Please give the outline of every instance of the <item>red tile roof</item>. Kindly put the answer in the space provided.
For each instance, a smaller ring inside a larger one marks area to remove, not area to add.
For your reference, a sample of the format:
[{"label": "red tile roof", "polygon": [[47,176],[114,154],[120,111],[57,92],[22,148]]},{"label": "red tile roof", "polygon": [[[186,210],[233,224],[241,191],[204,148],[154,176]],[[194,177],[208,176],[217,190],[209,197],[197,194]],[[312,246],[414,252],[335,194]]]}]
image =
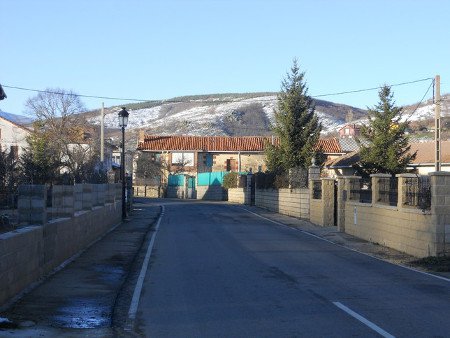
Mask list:
[{"label": "red tile roof", "polygon": [[[431,164],[435,162],[435,142],[424,142],[422,143],[411,143],[410,145],[411,147],[410,152],[413,153],[417,151],[416,159],[411,163],[416,164]],[[441,141],[441,163],[450,163],[450,141]]]},{"label": "red tile roof", "polygon": [[[254,136],[236,137],[214,136],[157,136],[145,135],[144,141],[139,143],[138,150],[167,151],[202,151],[209,152],[232,151],[262,152],[264,151],[266,142],[272,142],[272,137]],[[278,142],[277,138],[274,138],[274,142]]]},{"label": "red tile roof", "polygon": [[[161,151],[194,151],[217,152],[235,151],[254,152],[264,152],[266,142],[278,144],[278,137],[274,137],[254,136],[231,137],[221,136],[161,136],[145,135],[144,140],[139,142],[138,150]],[[341,148],[337,138],[319,139],[317,149],[322,148],[323,152],[329,154],[344,153]]]},{"label": "red tile roof", "polygon": [[319,139],[318,143],[316,147],[317,150],[322,149],[322,151],[326,154],[341,154],[345,153],[342,149],[338,139],[336,138],[329,138],[327,139]]}]

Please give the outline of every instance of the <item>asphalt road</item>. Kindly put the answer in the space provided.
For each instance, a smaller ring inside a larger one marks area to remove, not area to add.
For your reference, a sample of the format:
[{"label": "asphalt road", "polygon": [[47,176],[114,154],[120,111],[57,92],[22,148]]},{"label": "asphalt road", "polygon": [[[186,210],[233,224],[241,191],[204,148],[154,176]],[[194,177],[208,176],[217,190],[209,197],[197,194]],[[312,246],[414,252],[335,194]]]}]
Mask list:
[{"label": "asphalt road", "polygon": [[173,202],[165,204],[165,211],[155,238],[153,249],[138,305],[134,326],[137,333],[147,337],[350,337],[450,337],[450,285],[448,281],[390,264],[328,242],[292,228],[270,222],[238,207],[219,203]]}]

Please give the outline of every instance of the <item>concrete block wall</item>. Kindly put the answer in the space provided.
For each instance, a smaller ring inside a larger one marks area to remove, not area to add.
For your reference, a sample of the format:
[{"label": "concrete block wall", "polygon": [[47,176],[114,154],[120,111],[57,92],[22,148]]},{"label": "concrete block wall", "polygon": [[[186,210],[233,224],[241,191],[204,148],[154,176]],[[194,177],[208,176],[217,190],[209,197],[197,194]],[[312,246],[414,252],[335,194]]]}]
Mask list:
[{"label": "concrete block wall", "polygon": [[46,209],[47,193],[47,187],[44,185],[23,185],[19,187],[18,192],[19,196],[18,200],[18,204],[19,224],[45,224],[47,221],[47,213]]},{"label": "concrete block wall", "polygon": [[64,185],[60,185],[62,186],[56,185],[58,186],[53,186],[52,197],[52,218],[69,217],[73,217],[75,210],[75,192],[74,186]]},{"label": "concrete block wall", "polygon": [[[450,173],[438,172],[430,173],[431,185],[431,210],[423,211],[417,208],[404,205],[404,179],[412,177],[407,174],[397,175],[399,181],[398,188],[398,206],[390,206],[378,202],[377,184],[380,179],[380,175],[372,177],[372,203],[361,203],[347,199],[345,203],[344,228],[345,232],[363,239],[390,247],[417,257],[438,256],[450,253]],[[340,188],[346,187],[347,183],[339,185]],[[338,192],[339,197],[343,192]]]},{"label": "concrete block wall", "polygon": [[345,214],[345,232],[368,241],[381,244],[409,254],[418,257],[433,256],[437,254],[433,239],[435,233],[430,214],[423,214],[421,210],[415,209],[397,209],[397,207],[393,207],[380,204],[370,204],[348,201],[347,200]]},{"label": "concrete block wall", "polygon": [[256,189],[255,194],[255,205],[272,211],[287,215],[306,219],[310,219],[310,210],[309,205],[310,201],[309,190],[307,189]]},{"label": "concrete block wall", "polygon": [[446,255],[450,254],[450,172],[435,172],[429,174],[431,182],[431,194],[432,198],[431,203],[431,212],[432,222],[436,227],[434,237],[436,245],[436,250],[439,255]]},{"label": "concrete block wall", "polygon": [[186,198],[186,194],[185,189],[183,186],[177,187],[179,186],[168,186],[167,189],[167,198],[177,198],[182,199]]},{"label": "concrete block wall", "polygon": [[251,196],[249,191],[248,193],[246,188],[231,188],[229,189],[228,190],[228,201],[232,203],[243,204],[249,205],[250,203]]},{"label": "concrete block wall", "polygon": [[335,180],[330,178],[322,178],[320,180],[322,189],[321,198],[319,199],[313,199],[313,181],[310,181],[310,187],[309,191],[310,195],[310,220],[311,222],[321,226],[331,226],[335,225],[334,218],[334,207],[335,209],[334,200],[334,190]]},{"label": "concrete block wall", "polygon": [[[9,300],[32,283],[38,280],[85,247],[107,231],[114,225],[121,221],[121,201],[119,200],[114,203],[110,203],[89,210],[76,212],[73,217],[59,218],[43,224],[26,226],[4,234],[0,234],[0,291],[0,306]],[[18,188],[26,194],[27,198],[22,198],[22,201],[30,200],[31,196],[38,196],[40,200],[45,201],[46,186],[39,188],[33,186],[29,188]],[[22,208],[26,208],[25,215],[36,209],[36,205],[22,202]],[[54,187],[53,193],[62,194],[63,197],[69,193],[70,189]],[[80,193],[81,189],[74,186],[72,190],[73,211],[75,209],[75,192]],[[42,214],[46,214],[45,204],[38,203],[39,209],[44,205]],[[63,206],[71,198],[67,198],[65,202],[56,202]],[[34,218],[26,218],[27,222],[33,222]],[[44,216],[38,218],[38,222],[42,221]]]},{"label": "concrete block wall", "polygon": [[134,191],[134,196],[138,197],[142,197],[159,198],[160,196],[160,190],[161,192],[160,186],[135,186],[133,187]]},{"label": "concrete block wall", "polygon": [[227,191],[220,185],[212,185],[210,186],[198,186],[196,187],[197,195],[197,199],[202,200],[211,200],[220,201],[227,200]]}]

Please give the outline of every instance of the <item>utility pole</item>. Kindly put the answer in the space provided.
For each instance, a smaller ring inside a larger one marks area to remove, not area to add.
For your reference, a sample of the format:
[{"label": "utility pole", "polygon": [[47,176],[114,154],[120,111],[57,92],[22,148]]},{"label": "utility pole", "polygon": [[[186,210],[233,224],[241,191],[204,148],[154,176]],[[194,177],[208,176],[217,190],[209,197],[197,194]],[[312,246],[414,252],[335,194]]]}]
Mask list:
[{"label": "utility pole", "polygon": [[101,117],[101,121],[100,140],[100,160],[103,166],[104,164],[104,102],[102,102]]},{"label": "utility pole", "polygon": [[435,171],[441,171],[441,146],[440,137],[441,127],[440,122],[441,124],[440,117],[441,108],[440,85],[440,76],[436,75],[434,83],[435,87],[435,143]]}]

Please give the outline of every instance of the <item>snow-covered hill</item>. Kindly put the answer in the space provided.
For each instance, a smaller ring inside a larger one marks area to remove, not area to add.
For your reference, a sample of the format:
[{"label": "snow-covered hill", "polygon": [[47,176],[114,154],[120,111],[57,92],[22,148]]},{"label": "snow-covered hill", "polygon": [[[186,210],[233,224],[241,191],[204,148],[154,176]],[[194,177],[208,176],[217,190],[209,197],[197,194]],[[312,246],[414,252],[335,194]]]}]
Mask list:
[{"label": "snow-covered hill", "polygon": [[[148,133],[162,135],[226,135],[230,136],[251,135],[270,135],[270,123],[273,122],[277,99],[275,94],[258,95],[254,94],[247,97],[243,94],[230,94],[230,96],[218,96],[210,95],[206,97],[174,100],[157,103],[152,103],[149,108],[129,109],[130,116],[127,130],[142,129]],[[358,108],[326,101],[316,100],[316,111],[323,126],[323,134],[335,132],[345,125],[347,115],[351,112],[353,123],[365,123],[367,112]],[[419,105],[415,104],[404,107],[403,118],[412,121],[430,120],[434,118],[434,103],[430,100]],[[117,114],[120,108],[116,107],[106,110],[104,125],[108,128],[117,128],[118,123]],[[443,95],[442,100],[442,116],[450,115],[450,95]],[[92,112],[88,121],[97,125],[101,123],[99,113]]]},{"label": "snow-covered hill", "polygon": [[[158,105],[148,108],[129,110],[129,120],[127,129],[143,129],[149,133],[162,135],[169,134],[198,135],[262,135],[270,133],[270,124],[274,118],[274,111],[277,101],[276,95],[266,95],[252,98],[230,97],[217,99],[180,101],[176,102],[163,102]],[[355,117],[362,117],[366,112],[357,108],[324,101],[316,101],[316,111],[322,123],[324,133],[332,132],[345,123],[345,118],[349,111],[352,111]],[[121,109],[113,108],[105,113],[105,126],[111,128],[117,128],[117,112]],[[98,125],[101,117],[97,114],[88,120],[92,123]]]}]

